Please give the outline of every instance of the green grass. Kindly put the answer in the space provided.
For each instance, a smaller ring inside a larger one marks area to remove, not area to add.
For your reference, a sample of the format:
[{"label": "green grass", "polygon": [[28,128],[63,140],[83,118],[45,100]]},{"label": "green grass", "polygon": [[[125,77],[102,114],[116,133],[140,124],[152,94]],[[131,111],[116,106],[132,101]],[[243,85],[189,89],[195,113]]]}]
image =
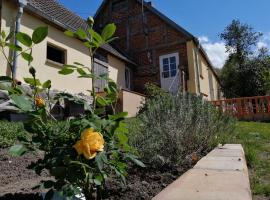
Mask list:
[{"label": "green grass", "polygon": [[226,143],[239,143],[243,145],[245,151],[246,157],[247,162],[250,169],[250,178],[252,190],[254,195],[260,195],[270,197],[270,123],[248,122],[237,122],[235,132],[236,133],[234,137],[229,139],[225,140]]}]

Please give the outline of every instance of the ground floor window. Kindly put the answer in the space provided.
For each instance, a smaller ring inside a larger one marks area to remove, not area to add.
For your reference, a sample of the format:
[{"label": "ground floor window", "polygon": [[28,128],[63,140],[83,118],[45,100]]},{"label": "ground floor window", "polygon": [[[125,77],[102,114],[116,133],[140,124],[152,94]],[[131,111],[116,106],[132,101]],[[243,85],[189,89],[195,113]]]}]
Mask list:
[{"label": "ground floor window", "polygon": [[130,90],[131,88],[131,69],[127,67],[125,69],[125,87]]},{"label": "ground floor window", "polygon": [[[96,60],[94,64],[94,71],[95,75],[100,76],[105,76],[107,75],[108,77],[108,67],[104,64],[102,64],[102,62]],[[95,91],[98,92],[103,92],[103,91],[107,84],[107,80],[105,79],[96,79],[95,82]]]},{"label": "ground floor window", "polygon": [[66,64],[66,50],[56,46],[49,43],[47,45],[47,60],[52,61],[59,64]]}]

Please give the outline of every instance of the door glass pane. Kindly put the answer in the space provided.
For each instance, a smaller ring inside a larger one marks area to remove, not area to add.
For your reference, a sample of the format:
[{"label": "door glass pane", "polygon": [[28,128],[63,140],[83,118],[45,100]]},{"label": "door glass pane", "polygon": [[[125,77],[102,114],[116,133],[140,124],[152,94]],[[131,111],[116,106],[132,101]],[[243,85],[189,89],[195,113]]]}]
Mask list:
[{"label": "door glass pane", "polygon": [[170,63],[176,63],[176,57],[170,57]]},{"label": "door glass pane", "polygon": [[163,72],[163,78],[167,78],[171,75],[169,75],[169,71],[165,71],[167,72]]},{"label": "door glass pane", "polygon": [[170,65],[171,69],[172,70],[176,70],[176,63]]},{"label": "door glass pane", "polygon": [[171,77],[175,77],[177,73],[177,70],[172,70],[171,73]]},{"label": "door glass pane", "polygon": [[169,71],[169,65],[163,65],[163,71]]},{"label": "door glass pane", "polygon": [[164,58],[163,61],[163,65],[168,65],[169,63],[169,62],[168,58]]}]

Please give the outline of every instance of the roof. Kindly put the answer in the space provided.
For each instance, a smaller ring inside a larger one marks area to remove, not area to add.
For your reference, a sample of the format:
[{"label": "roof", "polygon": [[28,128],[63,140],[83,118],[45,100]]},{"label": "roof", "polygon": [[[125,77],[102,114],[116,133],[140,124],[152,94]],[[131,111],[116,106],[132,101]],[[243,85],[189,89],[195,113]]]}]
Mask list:
[{"label": "roof", "polygon": [[[44,19],[45,19],[51,23],[64,30],[70,30],[75,31],[81,28],[85,30],[87,30],[88,26],[87,22],[82,18],[59,3],[55,0],[26,0],[28,1],[28,3],[25,9]],[[113,47],[110,45],[106,44],[101,47],[102,49],[119,58],[124,61],[131,63],[132,65],[136,65],[133,61],[121,53]]]},{"label": "roof", "polygon": [[[198,39],[193,35],[186,30],[178,24],[176,23],[151,5],[151,3],[143,1],[146,8],[155,14],[159,17],[169,25],[176,29],[178,31],[184,34],[187,38],[187,40],[192,40],[198,45],[200,50],[208,63],[213,72],[213,73],[217,78],[219,82],[219,80],[218,75],[217,75],[212,63],[209,58],[206,52],[200,44]],[[95,19],[101,11],[102,11],[106,4],[109,0],[103,0],[102,4],[101,5],[98,9],[95,15]],[[137,2],[141,4],[142,2],[142,0],[136,0]]]}]

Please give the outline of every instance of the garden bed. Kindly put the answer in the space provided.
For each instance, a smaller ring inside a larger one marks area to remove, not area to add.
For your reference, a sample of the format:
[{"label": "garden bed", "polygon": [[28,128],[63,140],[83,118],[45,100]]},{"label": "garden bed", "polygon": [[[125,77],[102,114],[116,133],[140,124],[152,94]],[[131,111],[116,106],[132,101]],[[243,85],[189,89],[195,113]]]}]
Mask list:
[{"label": "garden bed", "polygon": [[[27,154],[21,157],[13,157],[8,154],[8,149],[0,149],[0,200],[19,200],[23,199],[32,200],[39,200],[39,196],[40,190],[32,190],[32,188],[38,185],[41,180],[46,180],[50,179],[48,173],[43,172],[41,176],[36,175],[34,171],[30,169],[27,169],[30,164],[42,157],[42,154],[35,156],[31,154]],[[106,183],[107,191],[106,199],[111,200],[132,200],[141,199],[150,200],[162,190],[192,166],[186,165],[187,166],[171,169],[173,168],[164,168],[159,170],[135,168],[129,170],[129,175],[127,179],[127,186],[122,186],[119,182],[109,181]]]}]

